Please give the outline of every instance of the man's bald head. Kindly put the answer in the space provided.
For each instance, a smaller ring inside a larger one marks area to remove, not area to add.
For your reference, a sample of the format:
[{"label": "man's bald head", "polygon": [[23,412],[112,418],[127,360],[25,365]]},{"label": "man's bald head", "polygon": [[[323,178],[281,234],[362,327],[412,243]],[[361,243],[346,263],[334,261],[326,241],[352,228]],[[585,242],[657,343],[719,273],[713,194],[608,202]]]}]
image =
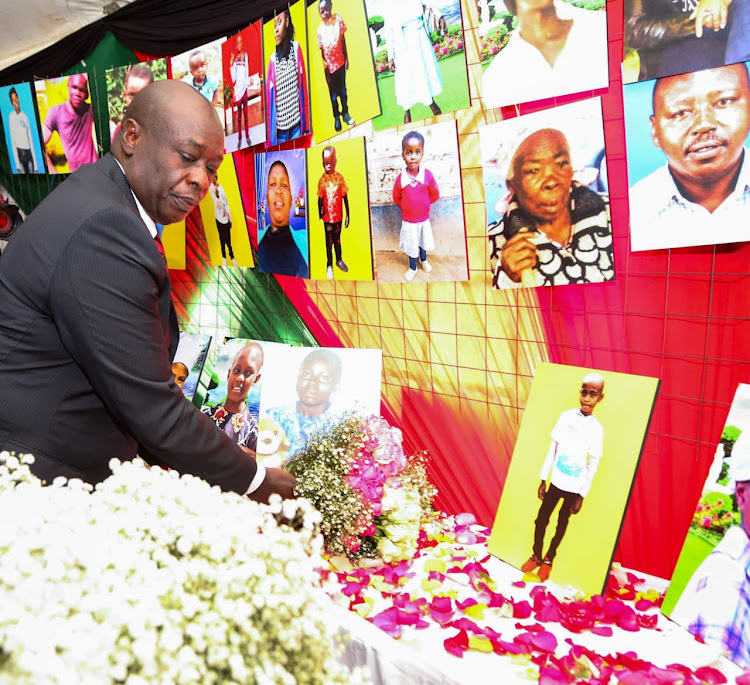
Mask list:
[{"label": "man's bald head", "polygon": [[187,83],[171,80],[159,80],[149,85],[136,95],[126,112],[119,131],[113,142],[111,152],[123,166],[128,183],[150,217],[158,223],[169,224],[182,220],[197,205],[207,192],[223,159],[224,134],[214,109],[209,101]]},{"label": "man's bald head", "polygon": [[174,119],[193,119],[197,120],[203,117],[211,120],[212,128],[223,134],[220,123],[210,102],[187,83],[180,81],[166,79],[155,81],[142,90],[134,97],[123,118],[121,128],[123,128],[128,120],[133,119],[150,130],[158,130],[165,125],[169,125]]}]

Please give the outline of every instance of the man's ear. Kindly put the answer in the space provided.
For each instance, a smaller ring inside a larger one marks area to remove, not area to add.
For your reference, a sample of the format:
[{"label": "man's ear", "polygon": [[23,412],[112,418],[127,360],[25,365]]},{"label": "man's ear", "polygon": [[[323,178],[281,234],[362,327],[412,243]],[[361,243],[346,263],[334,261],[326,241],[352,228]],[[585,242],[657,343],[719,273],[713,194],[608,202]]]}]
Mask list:
[{"label": "man's ear", "polygon": [[256,376],[254,381],[253,384],[257,384],[260,380],[261,376],[261,373],[258,373]]},{"label": "man's ear", "polygon": [[513,194],[517,191],[516,190],[514,186],[514,179],[512,178],[507,178],[506,181],[506,186],[509,191]]},{"label": "man's ear", "polygon": [[122,145],[123,152],[128,156],[132,155],[137,145],[142,133],[142,129],[140,125],[136,120],[131,118],[125,120],[121,127]]},{"label": "man's ear", "polygon": [[654,146],[658,148],[661,148],[660,142],[656,132],[655,123],[655,116],[651,114],[649,118],[650,120],[650,124],[652,141]]}]

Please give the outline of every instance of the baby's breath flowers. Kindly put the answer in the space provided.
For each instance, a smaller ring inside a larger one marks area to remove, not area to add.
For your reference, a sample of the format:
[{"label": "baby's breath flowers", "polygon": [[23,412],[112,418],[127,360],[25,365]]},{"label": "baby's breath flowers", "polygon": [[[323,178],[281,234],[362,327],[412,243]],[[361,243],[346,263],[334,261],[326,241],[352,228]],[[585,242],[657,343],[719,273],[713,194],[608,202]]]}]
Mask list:
[{"label": "baby's breath flowers", "polygon": [[381,417],[363,417],[355,413],[348,413],[318,430],[286,468],[297,477],[296,493],[310,500],[322,515],[321,529],[329,552],[335,555],[343,554],[353,560],[378,557],[387,562],[411,559],[416,551],[420,524],[423,513],[429,510],[436,491],[427,478],[426,467],[428,457],[424,451],[407,457],[403,452],[401,431],[391,426]]},{"label": "baby's breath flowers", "polygon": [[[320,515],[303,501],[282,501],[277,497],[267,507],[212,487],[198,478],[113,460],[114,475],[94,489],[78,481],[58,482],[46,488],[28,471],[28,457],[17,458],[0,452],[0,599],[0,684],[149,685],[153,684],[346,683],[361,681],[362,673],[352,673],[338,662],[333,630],[325,621],[330,602],[314,580],[321,565]],[[294,529],[278,521],[294,521]]]}]

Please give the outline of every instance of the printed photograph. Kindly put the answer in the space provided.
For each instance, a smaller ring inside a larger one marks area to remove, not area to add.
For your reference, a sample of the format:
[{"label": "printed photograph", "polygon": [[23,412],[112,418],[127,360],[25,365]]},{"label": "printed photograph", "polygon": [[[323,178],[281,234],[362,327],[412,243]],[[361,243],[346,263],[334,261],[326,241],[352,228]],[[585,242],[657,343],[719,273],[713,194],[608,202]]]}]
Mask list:
[{"label": "printed photograph", "polygon": [[257,267],[260,272],[309,278],[309,249],[307,223],[308,208],[306,182],[305,149],[256,154],[256,190],[258,218],[257,227]]},{"label": "printed photograph", "polygon": [[748,134],[750,130],[750,80],[747,63],[739,63],[702,71],[680,74],[624,86],[624,103],[629,194],[631,250],[636,251],[663,249],[749,241],[747,226],[750,219],[750,164],[748,160]]},{"label": "printed photograph", "polygon": [[605,587],[660,381],[655,378],[543,362],[537,366],[489,541],[489,553],[542,581],[549,579],[562,586],[570,586],[590,595],[602,593]]},{"label": "printed photograph", "polygon": [[584,283],[601,283],[613,280],[615,275],[601,104],[600,98],[594,98],[479,127],[493,288],[501,289]]},{"label": "printed photograph", "polygon": [[365,0],[373,59],[375,64],[382,114],[373,121],[374,130],[380,130],[463,109],[470,105],[470,101],[461,9],[459,0]]},{"label": "printed photograph", "polygon": [[747,570],[750,530],[750,385],[738,384],[716,451],[662,607],[663,613],[708,644],[716,647],[742,668],[750,667],[750,624],[747,619],[750,608],[750,580],[747,576]]},{"label": "printed photograph", "polygon": [[280,428],[283,433],[282,441],[288,444],[285,461],[291,460],[313,432],[338,419],[344,412],[355,410],[367,415],[380,415],[380,392],[382,361],[382,351],[377,349],[287,347],[269,350],[264,362],[264,386],[261,398],[261,420],[269,419],[268,428]]},{"label": "printed photograph", "polygon": [[750,7],[746,1],[717,0],[713,2],[694,0],[683,0],[679,2],[666,2],[662,0],[625,0],[624,7],[625,16],[623,82],[628,83],[717,67],[750,59],[750,36],[747,30],[750,19]]},{"label": "printed photograph", "polygon": [[307,32],[305,2],[299,1],[280,10],[263,25],[264,62],[266,67],[265,95],[267,104],[266,125],[266,143],[270,146],[296,139],[311,132]]},{"label": "printed photograph", "polygon": [[211,263],[218,266],[230,266],[251,267],[255,266],[253,258],[248,230],[233,157],[232,153],[227,153],[210,188],[208,193],[200,203],[201,216],[209,252]]},{"label": "printed photograph", "polygon": [[457,132],[455,119],[405,131],[392,130],[376,132],[367,144],[367,164],[377,281],[388,282],[463,281],[469,278]]},{"label": "printed photograph", "polygon": [[148,85],[157,80],[167,79],[167,60],[163,58],[109,69],[106,73],[106,86],[109,120],[109,133],[111,142],[119,130],[124,114],[135,95]]},{"label": "printed photograph", "polygon": [[344,140],[324,146],[309,148],[307,152],[307,187],[316,190],[308,220],[310,243],[310,277],[314,279],[359,280],[372,280],[374,276],[366,159],[364,138]]},{"label": "printed photograph", "polygon": [[172,364],[172,372],[176,383],[187,400],[193,401],[199,380],[205,364],[211,341],[211,336],[204,334],[193,334],[181,331],[179,343]]},{"label": "printed photograph", "polygon": [[83,73],[35,81],[35,91],[40,120],[42,121],[41,131],[44,148],[44,161],[48,174],[72,173],[84,164],[95,162],[99,157],[91,96],[88,75]]},{"label": "printed photograph", "polygon": [[289,347],[283,344],[264,342],[242,338],[227,338],[221,345],[201,411],[213,419],[218,430],[224,433],[235,443],[255,452],[257,447],[259,430],[259,416],[262,386],[262,379],[265,375],[265,361],[269,350]]},{"label": "printed photograph", "polygon": [[326,141],[343,130],[372,119],[381,113],[380,104],[370,44],[370,35],[363,2],[344,3],[334,0],[318,0],[309,6],[307,12],[309,42],[312,126],[316,143]]},{"label": "printed photograph", "polygon": [[225,39],[222,38],[199,47],[194,48],[171,58],[171,79],[180,80],[187,83],[206,98],[215,107],[220,121],[224,122],[224,96],[222,50],[222,45]]},{"label": "printed photograph", "polygon": [[479,0],[482,68],[481,97],[486,109],[539,100],[607,87],[609,83],[606,0],[533,0]]},{"label": "printed photograph", "polygon": [[11,172],[15,174],[42,174],[46,172],[45,159],[40,140],[39,127],[30,83],[20,83],[9,86],[0,86],[0,115],[5,136],[5,140],[9,154]]},{"label": "printed photograph", "polygon": [[261,22],[257,21],[222,43],[223,85],[223,120],[225,128],[225,152],[231,152],[264,143],[266,139],[265,124],[265,107],[262,83],[263,73],[263,43]]}]

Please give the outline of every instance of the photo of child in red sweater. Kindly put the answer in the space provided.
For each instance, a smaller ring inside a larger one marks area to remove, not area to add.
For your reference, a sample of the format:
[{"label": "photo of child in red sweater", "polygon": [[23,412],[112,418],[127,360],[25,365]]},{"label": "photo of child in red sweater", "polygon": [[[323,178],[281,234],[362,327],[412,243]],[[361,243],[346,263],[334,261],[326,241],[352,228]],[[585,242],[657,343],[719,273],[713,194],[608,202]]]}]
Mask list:
[{"label": "photo of child in red sweater", "polygon": [[393,130],[377,132],[367,144],[368,185],[371,209],[373,246],[376,257],[376,280],[384,282],[462,281],[468,279],[466,240],[456,123],[449,121],[409,130],[406,134]]}]

